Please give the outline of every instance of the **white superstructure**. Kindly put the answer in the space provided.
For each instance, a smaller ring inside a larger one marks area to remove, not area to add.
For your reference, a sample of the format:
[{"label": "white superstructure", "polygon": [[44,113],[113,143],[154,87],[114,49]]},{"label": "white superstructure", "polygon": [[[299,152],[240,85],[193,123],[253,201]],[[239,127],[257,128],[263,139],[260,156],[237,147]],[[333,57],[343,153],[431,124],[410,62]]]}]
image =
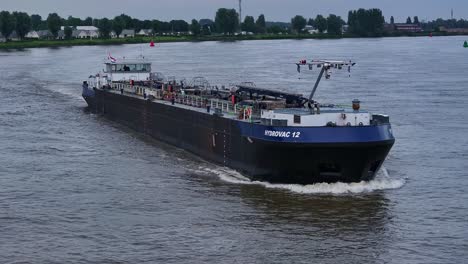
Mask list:
[{"label": "white superstructure", "polygon": [[150,79],[151,69],[151,63],[143,58],[135,59],[118,59],[112,58],[105,63],[105,67],[104,72],[107,76],[110,82],[125,81],[146,81]]},{"label": "white superstructure", "polygon": [[335,108],[327,108],[316,111],[309,111],[306,109],[285,109],[265,110],[261,110],[261,118],[264,122],[272,124],[276,123],[286,126],[295,126],[299,127],[310,126],[314,127],[325,126],[366,126],[370,124],[371,119],[371,115],[369,112],[356,110],[357,111]]}]

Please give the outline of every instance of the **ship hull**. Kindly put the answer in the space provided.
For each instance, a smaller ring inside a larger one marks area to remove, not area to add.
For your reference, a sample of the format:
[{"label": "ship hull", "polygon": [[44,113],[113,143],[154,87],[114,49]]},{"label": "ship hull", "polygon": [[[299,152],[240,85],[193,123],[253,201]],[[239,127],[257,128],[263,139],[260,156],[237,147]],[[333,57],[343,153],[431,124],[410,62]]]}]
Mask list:
[{"label": "ship hull", "polygon": [[394,142],[389,124],[365,127],[326,127],[322,128],[292,127],[274,127],[254,124],[210,114],[202,109],[193,110],[187,107],[172,106],[168,103],[154,102],[130,95],[124,95],[109,91],[97,90],[94,97],[84,97],[91,110],[157,139],[186,150],[209,161],[237,170],[252,180],[266,181],[278,183],[293,183],[308,184],[320,182],[359,182],[373,179],[384,161]]}]

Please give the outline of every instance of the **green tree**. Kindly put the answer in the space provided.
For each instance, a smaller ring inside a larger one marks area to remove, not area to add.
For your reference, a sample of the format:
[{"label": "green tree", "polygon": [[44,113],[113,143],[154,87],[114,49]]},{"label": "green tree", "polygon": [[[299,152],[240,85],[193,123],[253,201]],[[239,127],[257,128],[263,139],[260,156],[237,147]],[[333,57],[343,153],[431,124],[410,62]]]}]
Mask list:
[{"label": "green tree", "polygon": [[82,24],[82,20],[80,18],[72,17],[74,16],[69,16],[67,19],[66,25],[70,27],[74,27],[81,26]]},{"label": "green tree", "polygon": [[29,15],[27,13],[23,12],[13,12],[13,16],[15,21],[15,30],[20,39],[23,39],[26,34],[31,30],[31,19]]},{"label": "green tree", "polygon": [[383,34],[384,30],[385,18],[383,15],[381,10],[379,9],[374,8],[369,10],[370,18],[369,31],[370,31],[376,36],[380,36]]},{"label": "green tree", "polygon": [[169,22],[161,21],[161,32],[172,32],[172,27],[170,23]]},{"label": "green tree", "polygon": [[344,22],[340,17],[333,14],[330,14],[327,19],[327,24],[328,34],[333,35],[341,35],[342,33],[342,27]]},{"label": "green tree", "polygon": [[[141,20],[134,18],[132,18],[131,22],[133,26],[131,28],[135,29],[136,33],[137,32],[142,29],[143,29],[143,22]],[[129,27],[124,28],[127,29],[131,27]]]},{"label": "green tree", "polygon": [[275,34],[278,34],[284,32],[284,31],[280,26],[276,25],[273,25],[267,28],[267,32]]},{"label": "green tree", "polygon": [[93,24],[93,19],[90,17],[88,17],[82,22],[83,26],[92,26]]},{"label": "green tree", "polygon": [[306,25],[307,21],[306,20],[303,16],[297,15],[295,17],[291,19],[291,25],[294,30],[299,34],[303,30]]},{"label": "green tree", "polygon": [[418,16],[414,16],[413,23],[415,24],[419,24],[419,20]]},{"label": "green tree", "polygon": [[111,21],[112,29],[116,34],[119,37],[125,27],[125,22],[122,16],[117,16]]},{"label": "green tree", "polygon": [[367,10],[363,9],[358,9],[360,10],[355,10],[349,11],[348,16],[348,22],[349,28],[348,32],[360,36],[382,36],[383,32],[385,20],[380,9],[371,9]]},{"label": "green tree", "polygon": [[408,24],[412,24],[411,18],[409,17],[408,16],[406,23]]},{"label": "green tree", "polygon": [[[266,31],[266,25],[265,16],[262,14],[257,18],[256,23],[256,28],[257,28],[256,32],[261,33],[265,33]],[[251,31],[254,32],[256,31]]]},{"label": "green tree", "polygon": [[315,27],[315,20],[313,18],[309,18],[307,24],[308,25],[313,26],[311,27]]},{"label": "green tree", "polygon": [[215,23],[216,31],[220,33],[231,34],[232,34],[237,31],[239,24],[239,17],[235,9],[231,9],[221,8],[216,12]]},{"label": "green tree", "polygon": [[169,22],[171,26],[171,31],[174,32],[188,32],[189,30],[189,25],[186,21],[182,20],[172,20]]},{"label": "green tree", "polygon": [[141,22],[141,28],[144,29],[151,29],[152,27],[152,21],[150,20],[145,20]]},{"label": "green tree", "polygon": [[122,14],[118,16],[123,24],[123,29],[128,29],[135,28],[134,21],[131,17],[125,14]]},{"label": "green tree", "polygon": [[97,19],[93,19],[92,22],[92,26],[94,26],[98,28],[99,28],[99,21],[101,20]]},{"label": "green tree", "polygon": [[0,31],[7,40],[8,38],[15,28],[15,20],[13,15],[12,15],[7,11],[4,11],[0,12]]},{"label": "green tree", "polygon": [[52,13],[48,15],[47,20],[47,25],[49,30],[54,37],[55,38],[57,38],[58,32],[60,29],[62,21],[60,17],[57,13]]},{"label": "green tree", "polygon": [[243,31],[250,32],[256,32],[256,25],[254,19],[254,17],[250,16],[245,16],[244,21],[241,26],[241,28]]},{"label": "green tree", "polygon": [[33,14],[32,16],[31,14],[31,25],[33,30],[39,30],[41,27],[42,22],[42,18],[41,16],[37,14]]},{"label": "green tree", "polygon": [[153,29],[153,33],[155,34],[159,34],[163,31],[160,30],[162,30],[161,21],[157,20],[152,20],[152,26],[151,28]]},{"label": "green tree", "polygon": [[201,31],[201,26],[199,22],[195,19],[192,19],[190,26],[190,31],[191,31],[193,35],[197,36],[200,35]]},{"label": "green tree", "polygon": [[392,24],[393,25],[395,21],[394,22],[394,18],[392,15],[390,19],[390,24]]},{"label": "green tree", "polygon": [[73,29],[69,26],[66,26],[64,29],[65,40],[66,39],[68,40],[72,38]]},{"label": "green tree", "polygon": [[109,38],[110,33],[112,29],[112,23],[109,19],[105,18],[98,20],[97,21],[97,27],[99,30],[101,37],[105,38]]},{"label": "green tree", "polygon": [[315,21],[315,26],[317,30],[321,33],[323,33],[328,27],[327,20],[326,18],[319,14],[320,15],[317,15],[314,21]]}]

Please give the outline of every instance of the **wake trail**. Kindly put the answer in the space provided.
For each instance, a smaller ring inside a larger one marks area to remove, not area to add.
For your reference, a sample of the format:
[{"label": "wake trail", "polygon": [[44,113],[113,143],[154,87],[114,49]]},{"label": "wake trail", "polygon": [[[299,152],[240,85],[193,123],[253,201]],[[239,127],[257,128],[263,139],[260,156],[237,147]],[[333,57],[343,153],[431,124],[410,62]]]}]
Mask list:
[{"label": "wake trail", "polygon": [[344,183],[340,182],[336,183],[319,183],[307,185],[295,184],[279,184],[260,181],[252,181],[238,172],[224,167],[213,168],[202,166],[197,169],[197,173],[205,173],[214,174],[222,180],[226,182],[234,184],[257,185],[272,189],[281,189],[301,194],[353,194],[366,193],[383,190],[397,189],[402,187],[405,183],[405,179],[398,179],[390,178],[388,171],[383,167],[378,173],[375,179],[368,182],[364,181],[356,183]]}]

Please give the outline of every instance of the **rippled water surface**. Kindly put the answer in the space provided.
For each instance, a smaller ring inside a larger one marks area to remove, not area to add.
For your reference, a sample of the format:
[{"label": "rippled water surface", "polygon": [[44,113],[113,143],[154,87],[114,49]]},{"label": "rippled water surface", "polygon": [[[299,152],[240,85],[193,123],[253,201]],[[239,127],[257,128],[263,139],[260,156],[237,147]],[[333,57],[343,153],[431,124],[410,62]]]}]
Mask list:
[{"label": "rippled water surface", "polygon": [[[468,49],[462,49],[464,37],[410,38],[220,42],[160,44],[151,49],[145,45],[29,49],[18,51],[0,51],[0,263],[332,263],[464,263],[468,257],[468,120],[467,116],[468,84]],[[116,56],[135,56],[142,53],[153,62],[153,68],[169,76],[186,77],[205,76],[214,84],[227,84],[242,81],[253,81],[259,86],[304,93],[310,92],[317,71],[298,74],[292,63],[302,58],[325,58],[352,59],[358,62],[350,77],[346,72],[335,72],[332,80],[323,82],[316,96],[320,101],[349,104],[353,98],[360,98],[365,109],[390,115],[397,141],[377,179],[368,183],[300,185],[278,185],[262,182],[250,182],[236,172],[207,163],[183,151],[151,139],[84,110],[86,105],[81,96],[80,82],[99,70],[108,52]]]}]

